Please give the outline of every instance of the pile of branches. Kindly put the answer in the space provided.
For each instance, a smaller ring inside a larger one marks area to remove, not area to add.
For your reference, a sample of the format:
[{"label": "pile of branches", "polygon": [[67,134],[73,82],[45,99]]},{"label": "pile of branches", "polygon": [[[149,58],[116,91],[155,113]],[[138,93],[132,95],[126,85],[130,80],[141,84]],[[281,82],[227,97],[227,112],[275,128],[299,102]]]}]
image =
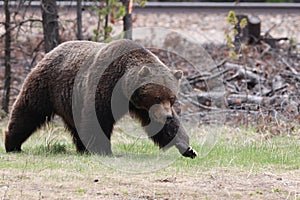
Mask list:
[{"label": "pile of branches", "polygon": [[[278,43],[275,48],[265,43],[244,47],[238,58],[234,58],[230,57],[230,49],[224,45],[206,44],[204,47],[216,64],[214,67],[199,73],[194,70],[195,66],[176,55],[169,52],[160,50],[154,51],[163,61],[169,65],[184,70],[188,84],[192,86],[193,91],[190,95],[182,94],[190,102],[198,108],[200,117],[199,120],[208,123],[212,119],[208,117],[210,113],[217,113],[212,116],[216,116],[222,114],[225,123],[238,126],[243,125],[255,125],[259,131],[270,134],[279,134],[283,132],[293,132],[295,128],[300,121],[300,59],[299,46],[285,42],[280,44]],[[217,84],[220,89],[214,90],[212,84]],[[188,113],[187,116],[192,116]]]}]

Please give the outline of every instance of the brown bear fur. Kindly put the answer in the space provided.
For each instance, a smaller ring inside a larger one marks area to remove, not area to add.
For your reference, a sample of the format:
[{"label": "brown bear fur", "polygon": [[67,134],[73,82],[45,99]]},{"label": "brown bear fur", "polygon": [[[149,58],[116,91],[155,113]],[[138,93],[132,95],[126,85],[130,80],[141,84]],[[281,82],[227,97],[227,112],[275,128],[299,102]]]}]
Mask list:
[{"label": "brown bear fur", "polygon": [[[175,100],[182,72],[169,70],[156,56],[141,46],[129,40],[120,40],[107,44],[84,41],[74,41],[63,43],[46,55],[28,75],[17,99],[13,106],[9,122],[8,128],[5,132],[5,147],[7,152],[16,151],[21,151],[21,145],[34,131],[52,118],[55,114],[60,116],[71,134],[78,152],[90,151],[101,154],[111,154],[110,139],[114,123],[128,111],[136,118],[140,120],[146,131],[156,144],[163,148],[173,145],[177,145],[177,147],[183,155],[189,147],[188,137],[182,129],[177,116],[172,107]],[[93,111],[104,134],[94,133],[98,126],[92,123]],[[152,128],[161,125],[161,130],[154,130],[155,134],[151,133]],[[197,155],[192,151],[192,155],[184,155],[193,158]],[[113,104],[116,114],[111,110]]]}]

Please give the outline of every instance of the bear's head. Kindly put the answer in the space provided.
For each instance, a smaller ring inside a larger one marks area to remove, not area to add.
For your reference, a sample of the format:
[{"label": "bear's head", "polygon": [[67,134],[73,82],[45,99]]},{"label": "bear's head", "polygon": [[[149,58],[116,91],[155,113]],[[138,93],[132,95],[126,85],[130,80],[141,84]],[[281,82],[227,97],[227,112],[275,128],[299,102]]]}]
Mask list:
[{"label": "bear's head", "polygon": [[129,101],[138,109],[148,111],[150,119],[163,123],[168,119],[172,119],[174,113],[173,108],[179,88],[180,81],[183,75],[183,72],[179,70],[170,70],[164,66],[153,66],[151,67],[147,66],[143,66],[138,72],[136,76],[136,83],[139,83],[140,85],[133,93]]},{"label": "bear's head", "polygon": [[135,107],[148,113],[151,125],[145,127],[148,134],[161,149],[167,149],[172,146],[175,145],[181,154],[186,157],[195,158],[197,154],[189,144],[189,137],[182,126],[178,117],[173,108],[179,88],[180,81],[183,75],[183,72],[179,70],[168,70],[164,73],[160,73],[154,69],[143,66],[139,71],[137,76],[142,80],[146,77],[150,77],[158,82],[152,81],[143,85],[135,90],[135,91],[131,97],[130,101]]}]

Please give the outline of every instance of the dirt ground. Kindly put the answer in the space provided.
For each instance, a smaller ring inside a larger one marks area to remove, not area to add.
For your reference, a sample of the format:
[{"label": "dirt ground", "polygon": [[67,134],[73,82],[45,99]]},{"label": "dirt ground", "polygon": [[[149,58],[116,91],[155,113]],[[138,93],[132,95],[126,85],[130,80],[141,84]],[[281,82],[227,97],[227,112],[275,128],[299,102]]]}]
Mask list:
[{"label": "dirt ground", "polygon": [[[38,172],[28,171],[16,171],[8,169],[0,172],[0,197],[2,200],[13,199],[144,199],[148,200],[161,199],[300,199],[300,170],[293,170],[282,173],[273,173],[270,168],[263,172],[254,172],[254,168],[247,172],[242,172],[238,169],[227,168],[219,168],[202,171],[195,169],[196,173],[188,173],[165,170],[160,172],[134,175],[130,174],[120,174],[120,172],[108,170],[91,174],[85,176],[75,171],[73,173],[60,171],[55,172],[47,169]],[[55,173],[57,180],[49,178]]]}]

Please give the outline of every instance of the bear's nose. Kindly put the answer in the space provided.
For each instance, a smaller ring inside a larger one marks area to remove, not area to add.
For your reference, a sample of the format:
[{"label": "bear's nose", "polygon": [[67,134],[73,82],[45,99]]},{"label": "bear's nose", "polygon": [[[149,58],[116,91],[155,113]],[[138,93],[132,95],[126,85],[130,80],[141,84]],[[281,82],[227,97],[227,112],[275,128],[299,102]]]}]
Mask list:
[{"label": "bear's nose", "polygon": [[166,118],[168,120],[172,120],[173,116],[171,115],[167,115]]}]

